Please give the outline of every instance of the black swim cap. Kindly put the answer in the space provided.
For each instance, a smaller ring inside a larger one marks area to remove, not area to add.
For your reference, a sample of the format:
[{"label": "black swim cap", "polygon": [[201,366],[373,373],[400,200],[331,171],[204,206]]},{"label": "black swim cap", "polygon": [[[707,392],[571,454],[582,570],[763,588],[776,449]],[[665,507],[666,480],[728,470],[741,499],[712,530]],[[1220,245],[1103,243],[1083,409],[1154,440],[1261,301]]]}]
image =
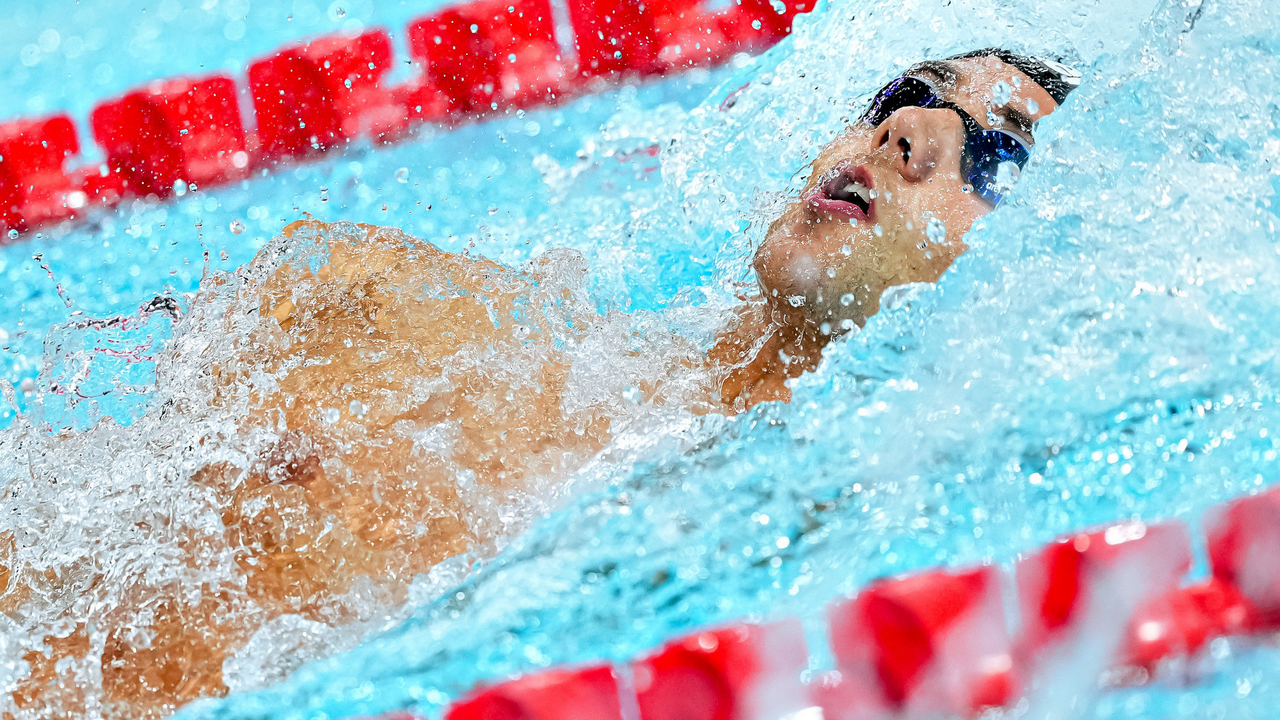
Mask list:
[{"label": "black swim cap", "polygon": [[998,48],[990,47],[954,56],[948,60],[993,56],[1024,73],[1045,90],[1060,105],[1069,93],[1080,85],[1081,75],[1077,70],[1057,61],[1017,54]]}]

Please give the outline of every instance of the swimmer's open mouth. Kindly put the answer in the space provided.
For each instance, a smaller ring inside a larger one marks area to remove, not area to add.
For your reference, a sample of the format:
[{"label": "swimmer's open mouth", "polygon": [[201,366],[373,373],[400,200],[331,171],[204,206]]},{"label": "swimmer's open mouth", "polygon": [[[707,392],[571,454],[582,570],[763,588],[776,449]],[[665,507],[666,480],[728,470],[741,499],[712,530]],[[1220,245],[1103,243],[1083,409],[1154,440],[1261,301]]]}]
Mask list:
[{"label": "swimmer's open mouth", "polygon": [[874,183],[868,171],[863,166],[851,167],[843,165],[832,169],[810,190],[804,194],[803,199],[811,205],[830,214],[858,221],[875,221],[875,198]]}]

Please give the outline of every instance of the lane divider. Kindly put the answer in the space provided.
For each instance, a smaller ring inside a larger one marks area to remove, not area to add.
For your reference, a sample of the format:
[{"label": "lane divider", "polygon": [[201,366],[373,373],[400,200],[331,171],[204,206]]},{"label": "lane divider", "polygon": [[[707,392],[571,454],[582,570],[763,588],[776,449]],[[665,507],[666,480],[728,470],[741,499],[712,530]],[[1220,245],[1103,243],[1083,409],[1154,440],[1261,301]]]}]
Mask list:
[{"label": "lane divider", "polygon": [[459,124],[494,113],[549,105],[626,80],[723,63],[739,52],[760,52],[789,33],[793,16],[811,9],[813,0],[738,0],[726,9],[706,10],[700,0],[568,0],[577,58],[562,56],[549,0],[474,0],[411,21],[405,32],[410,55],[422,72],[404,85],[390,86],[383,79],[395,60],[390,34],[377,28],[354,35],[329,35],[288,47],[250,64],[245,73],[257,127],[245,128],[238,103],[238,79],[224,73],[157,81],[95,106],[90,121],[93,137],[108,160],[99,166],[68,168],[69,161],[80,152],[78,132],[67,113],[0,123],[0,243],[17,240],[24,232],[80,219],[96,208],[111,207],[130,197],[168,198],[192,186],[208,188],[239,182],[255,172],[313,159],[362,138],[386,144],[406,138],[421,123]]},{"label": "lane divider", "polygon": [[[1093,684],[1098,670],[1115,670],[1126,684],[1150,681],[1166,663],[1200,653],[1215,638],[1273,633],[1280,629],[1280,492],[1280,487],[1210,509],[1204,520],[1211,578],[1190,585],[1182,584],[1194,561],[1190,536],[1185,524],[1125,522],[1064,537],[1018,561],[1011,576],[994,565],[934,570],[875,581],[854,596],[834,601],[827,612],[827,637],[836,668],[805,679],[809,654],[800,620],[789,618],[767,624],[735,624],[680,636],[628,663],[550,669],[479,687],[446,708],[442,720],[776,720],[821,717],[827,720],[913,719],[952,716],[972,718],[1013,705],[1053,680],[1069,676]],[[1004,611],[1010,604],[1019,608],[1016,628]],[[382,717],[412,720],[412,715],[397,713]]]}]

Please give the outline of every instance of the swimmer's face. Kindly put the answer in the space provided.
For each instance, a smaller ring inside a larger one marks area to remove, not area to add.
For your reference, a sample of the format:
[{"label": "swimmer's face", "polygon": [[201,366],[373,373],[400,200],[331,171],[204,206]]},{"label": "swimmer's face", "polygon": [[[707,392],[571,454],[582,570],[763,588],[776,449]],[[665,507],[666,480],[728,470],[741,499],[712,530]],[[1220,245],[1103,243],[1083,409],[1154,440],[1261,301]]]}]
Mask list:
[{"label": "swimmer's face", "polygon": [[[889,287],[911,282],[934,281],[966,247],[962,239],[974,221],[993,207],[966,184],[962,174],[963,121],[954,110],[904,107],[874,128],[859,122],[822,149],[803,192],[771,226],[752,263],[777,321],[824,326],[829,334],[862,323],[878,310],[880,294]],[[985,128],[1009,131],[1030,147],[1032,125],[1058,107],[1052,96],[1023,73],[993,56],[922,64],[905,74],[929,80],[943,99],[963,108]],[[868,212],[853,211],[849,202],[831,202],[830,190],[837,185],[848,189],[851,181],[874,192]],[[1001,80],[1013,90],[1003,106],[993,101],[994,88]]]}]

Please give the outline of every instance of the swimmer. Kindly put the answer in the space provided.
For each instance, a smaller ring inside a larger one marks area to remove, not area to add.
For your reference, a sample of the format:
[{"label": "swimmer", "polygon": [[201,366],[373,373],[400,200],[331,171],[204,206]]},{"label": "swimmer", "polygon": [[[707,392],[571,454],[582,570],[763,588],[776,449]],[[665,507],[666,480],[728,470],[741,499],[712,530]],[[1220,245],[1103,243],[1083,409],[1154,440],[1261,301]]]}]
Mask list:
[{"label": "swimmer", "polygon": [[879,91],[858,122],[822,149],[800,194],[773,223],[753,260],[764,302],[742,309],[740,326],[726,335],[711,357],[731,367],[721,388],[721,401],[737,412],[762,401],[790,399],[786,381],[816,367],[829,340],[863,324],[878,311],[881,294],[888,288],[909,283],[935,281],[967,247],[963,239],[973,222],[993,209],[1030,156],[1035,123],[1053,112],[1079,82],[1079,74],[1062,64],[988,48],[945,60],[919,63]]},{"label": "swimmer", "polygon": [[[330,627],[383,620],[369,609],[404,604],[410,583],[445,559],[468,551],[491,556],[531,515],[502,511],[516,504],[550,509],[564,479],[608,446],[627,411],[597,391],[601,370],[570,352],[598,327],[619,323],[623,348],[610,363],[643,366],[648,373],[631,388],[649,403],[697,413],[738,413],[765,401],[789,401],[788,380],[818,366],[825,346],[876,314],[882,291],[899,284],[935,281],[966,248],[963,237],[975,220],[994,208],[1031,152],[1035,123],[1054,111],[1079,78],[1064,66],[991,49],[914,66],[875,95],[861,119],[820,150],[804,189],[772,224],[752,261],[762,294],[739,309],[707,353],[691,340],[666,336],[662,353],[646,352],[648,340],[618,317],[602,317],[572,288],[588,270],[579,255],[555,251],[519,270],[441,250],[391,229],[303,222],[292,225],[232,282],[220,278],[203,287],[187,323],[231,340],[218,356],[204,344],[175,350],[168,362],[196,364],[194,383],[207,383],[210,409],[236,428],[232,449],[189,472],[190,492],[216,510],[221,523],[138,530],[173,533],[193,582],[132,580],[119,605],[91,618],[73,615],[70,604],[41,644],[21,655],[31,671],[19,680],[3,713],[19,720],[100,714],[112,718],[159,718],[192,699],[227,693],[229,661],[262,629],[279,620]],[[20,617],[29,603],[66,596],[70,577],[90,596],[111,583],[97,569],[36,573],[12,564],[16,539],[0,535],[0,611]],[[75,678],[98,678],[94,689]],[[228,442],[212,435],[197,444]]]}]

